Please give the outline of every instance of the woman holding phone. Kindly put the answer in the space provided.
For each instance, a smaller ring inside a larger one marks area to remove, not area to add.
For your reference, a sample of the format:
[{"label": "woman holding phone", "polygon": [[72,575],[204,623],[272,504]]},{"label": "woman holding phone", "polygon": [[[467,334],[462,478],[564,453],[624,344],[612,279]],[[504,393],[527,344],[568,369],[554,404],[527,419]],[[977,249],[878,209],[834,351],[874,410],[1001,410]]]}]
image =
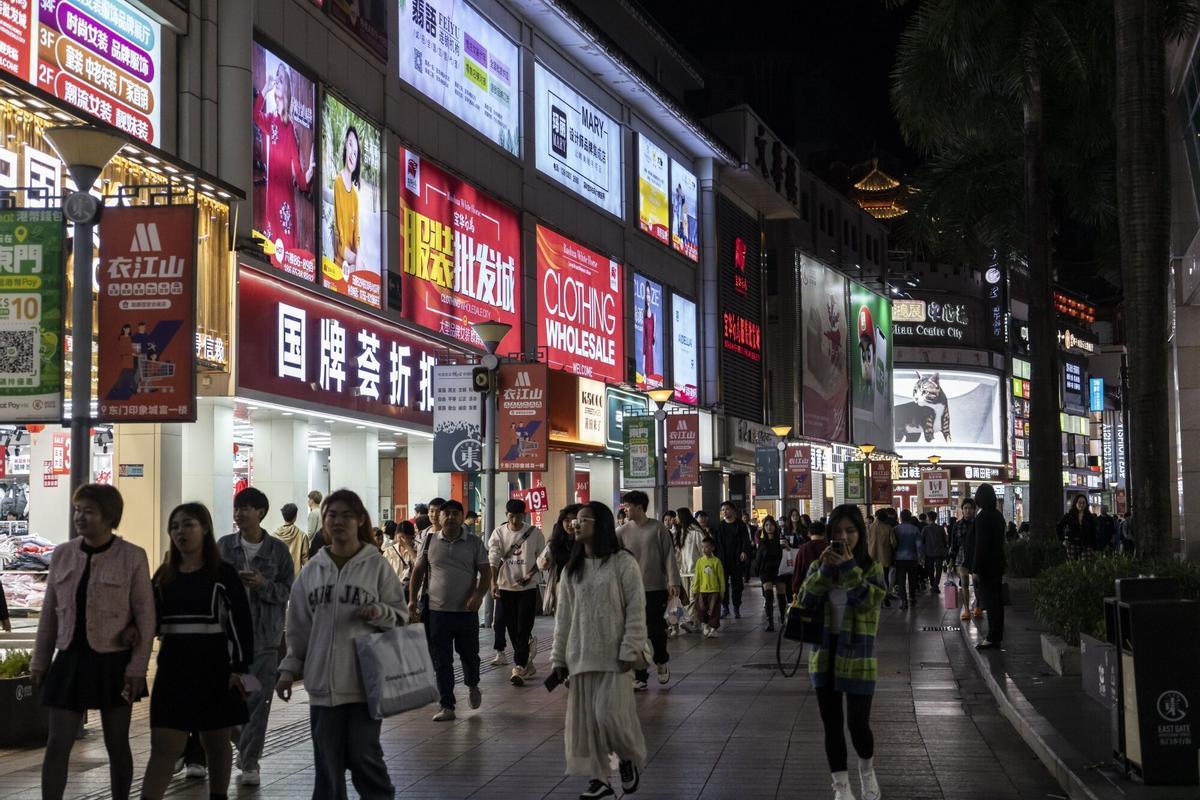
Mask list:
[{"label": "woman holding phone", "polygon": [[858,758],[863,800],[879,800],[882,796],[873,765],[874,742],[869,720],[878,669],[874,646],[882,601],[886,593],[882,568],[867,552],[865,523],[857,506],[841,505],[832,512],[828,525],[830,544],[811,567],[801,588],[801,605],[823,623],[822,643],[815,645],[809,659],[809,672],[823,723],[826,755],[831,770],[835,800],[852,800],[855,796],[850,788],[844,727],[848,728]]},{"label": "woman holding phone", "polygon": [[154,631],[154,603],[145,551],[114,534],[123,516],[123,498],[113,486],[88,484],[77,489],[72,499],[72,521],[77,536],[54,549],[30,668],[34,685],[42,688],[42,703],[49,707],[49,734],[42,766],[42,798],[60,800],[64,796],[70,755],[86,710],[99,710],[109,762],[111,794],[115,800],[128,799],[134,771],[129,739],[132,704],[146,695],[146,675]]}]

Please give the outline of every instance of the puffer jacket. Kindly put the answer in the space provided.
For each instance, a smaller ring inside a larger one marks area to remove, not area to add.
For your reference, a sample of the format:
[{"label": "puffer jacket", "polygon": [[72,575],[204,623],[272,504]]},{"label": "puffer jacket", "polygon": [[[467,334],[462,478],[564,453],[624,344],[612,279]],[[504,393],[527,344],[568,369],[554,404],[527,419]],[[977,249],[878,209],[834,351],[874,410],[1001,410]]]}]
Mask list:
[{"label": "puffer jacket", "polygon": [[923,561],[925,556],[925,548],[923,536],[919,528],[911,523],[903,522],[895,528],[896,543],[895,556],[895,561]]}]

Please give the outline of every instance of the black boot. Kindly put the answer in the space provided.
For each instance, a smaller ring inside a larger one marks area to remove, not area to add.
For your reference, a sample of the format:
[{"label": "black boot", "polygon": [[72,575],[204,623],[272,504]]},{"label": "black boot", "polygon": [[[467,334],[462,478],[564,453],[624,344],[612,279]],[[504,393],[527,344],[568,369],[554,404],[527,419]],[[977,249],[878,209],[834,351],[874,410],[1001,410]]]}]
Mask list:
[{"label": "black boot", "polygon": [[786,625],[787,607],[788,609],[786,598],[783,596],[779,596],[779,617],[780,625]]},{"label": "black boot", "polygon": [[766,631],[770,632],[774,630],[774,592],[764,592],[765,608],[765,613],[767,624]]}]

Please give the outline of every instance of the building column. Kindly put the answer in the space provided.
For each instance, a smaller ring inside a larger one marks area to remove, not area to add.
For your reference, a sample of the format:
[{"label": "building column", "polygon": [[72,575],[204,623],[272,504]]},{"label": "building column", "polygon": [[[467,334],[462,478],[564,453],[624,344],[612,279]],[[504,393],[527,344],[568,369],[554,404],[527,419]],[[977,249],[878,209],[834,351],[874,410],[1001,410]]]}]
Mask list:
[{"label": "building column", "polygon": [[1177,484],[1180,490],[1178,519],[1174,529],[1181,540],[1173,540],[1169,545],[1172,552],[1181,552],[1191,560],[1200,559],[1200,501],[1189,499],[1200,497],[1200,307],[1177,305],[1174,346],[1172,351],[1175,395],[1174,417],[1176,438],[1172,464],[1177,466]]},{"label": "building column", "polygon": [[347,488],[359,495],[370,515],[374,524],[378,524],[380,516],[379,501],[379,467],[378,430],[373,428],[356,429],[346,431],[335,430],[332,435],[329,465],[330,491]]},{"label": "building column", "polygon": [[[701,475],[701,487],[702,509],[708,512],[714,519],[713,525],[715,525],[715,516],[719,514],[720,505],[726,499],[725,482],[724,474],[719,470],[702,470]],[[697,510],[693,508],[693,513]]]},{"label": "building column", "polygon": [[619,503],[620,481],[620,462],[610,457],[594,456],[589,458],[590,478],[590,496],[591,500],[603,503],[615,510]]},{"label": "building column", "polygon": [[182,497],[187,501],[201,502],[209,508],[219,535],[232,525],[233,478],[233,407],[225,402],[211,398],[199,398],[196,423],[182,426]]},{"label": "building column", "polygon": [[[122,495],[126,510],[119,531],[123,538],[145,549],[152,569],[161,562],[168,549],[168,516],[173,508],[183,501],[183,424],[122,424],[113,425],[113,484]],[[219,537],[230,530],[232,521],[214,519],[215,534]],[[126,476],[121,475],[123,466]]]},{"label": "building column", "polygon": [[547,525],[552,526],[560,509],[574,501],[574,463],[570,453],[559,451],[550,451],[548,455],[547,472],[543,474],[542,484],[547,488],[548,509],[544,516]]},{"label": "building column", "polygon": [[[252,457],[251,485],[264,492],[269,500],[270,509],[261,526],[271,532],[284,523],[279,508],[288,503],[293,503],[302,509],[306,508],[306,497],[308,490],[308,425],[306,421],[289,418],[275,418],[254,421],[254,437]],[[218,531],[232,529],[232,506],[230,516],[223,526],[218,522]]]},{"label": "building column", "polygon": [[[408,495],[410,514],[417,503],[426,504],[434,497],[449,498],[451,491],[450,474],[433,473],[433,441],[422,437],[409,436],[407,448]],[[503,473],[496,478],[497,492],[507,499],[507,493]],[[496,518],[503,521],[503,512]]]},{"label": "building column", "polygon": [[324,496],[330,492],[330,468],[329,464],[330,456],[329,452],[324,450],[308,450],[308,485],[309,491],[316,490]]},{"label": "building column", "polygon": [[718,302],[719,267],[717,258],[716,179],[717,167],[713,158],[702,158],[697,161],[698,172],[701,239],[705,244],[701,249],[701,262],[702,290],[700,300],[700,336],[702,347],[700,359],[701,377],[701,406],[710,408],[721,401],[721,394],[719,381],[720,325]]}]

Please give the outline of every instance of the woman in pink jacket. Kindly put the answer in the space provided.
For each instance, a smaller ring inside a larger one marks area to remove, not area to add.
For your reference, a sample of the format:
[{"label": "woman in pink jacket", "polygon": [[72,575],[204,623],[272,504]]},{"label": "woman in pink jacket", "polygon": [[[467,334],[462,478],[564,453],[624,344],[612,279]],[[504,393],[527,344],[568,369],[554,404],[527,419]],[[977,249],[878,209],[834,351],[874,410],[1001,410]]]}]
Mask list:
[{"label": "woman in pink jacket", "polygon": [[155,631],[155,608],[146,551],[114,535],[123,513],[123,499],[114,487],[90,483],[79,488],[72,498],[72,518],[76,537],[54,550],[31,666],[33,683],[42,688],[42,703],[49,707],[49,735],[42,768],[42,796],[47,800],[62,800],[67,779],[69,758],[85,710],[99,710],[110,764],[111,793],[114,800],[128,800],[133,774],[129,737],[132,704],[146,695],[146,673]]}]

